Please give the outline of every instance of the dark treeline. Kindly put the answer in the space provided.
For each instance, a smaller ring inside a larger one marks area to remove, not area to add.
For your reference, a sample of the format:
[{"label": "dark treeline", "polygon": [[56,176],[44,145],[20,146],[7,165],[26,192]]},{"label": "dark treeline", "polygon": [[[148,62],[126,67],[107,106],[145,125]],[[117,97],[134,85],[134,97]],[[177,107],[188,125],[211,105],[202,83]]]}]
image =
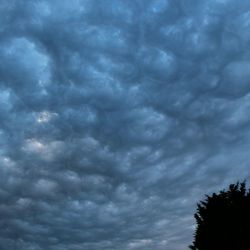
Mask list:
[{"label": "dark treeline", "polygon": [[246,185],[244,181],[241,183],[231,184],[227,190],[223,190],[218,193],[215,193],[210,196],[206,195],[206,198],[198,204],[197,211],[195,217],[197,225],[193,243],[189,248],[193,250],[250,250],[250,191],[246,189]]}]

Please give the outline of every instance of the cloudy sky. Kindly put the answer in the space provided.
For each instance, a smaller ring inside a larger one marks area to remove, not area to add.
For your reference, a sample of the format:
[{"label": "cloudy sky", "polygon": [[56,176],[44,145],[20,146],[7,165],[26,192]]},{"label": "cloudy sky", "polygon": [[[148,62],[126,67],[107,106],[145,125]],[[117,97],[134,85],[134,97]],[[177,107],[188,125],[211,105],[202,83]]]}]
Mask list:
[{"label": "cloudy sky", "polygon": [[217,191],[238,180],[250,180],[250,0],[18,0],[0,0],[0,249],[7,250],[178,250],[186,249],[191,242],[195,224],[193,217],[197,203],[207,193]]}]

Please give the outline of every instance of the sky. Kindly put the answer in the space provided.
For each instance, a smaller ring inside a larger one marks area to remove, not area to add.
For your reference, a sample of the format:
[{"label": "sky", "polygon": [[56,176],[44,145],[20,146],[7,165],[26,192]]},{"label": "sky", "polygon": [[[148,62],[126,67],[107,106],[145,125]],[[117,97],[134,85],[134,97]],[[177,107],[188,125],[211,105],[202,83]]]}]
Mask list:
[{"label": "sky", "polygon": [[195,226],[194,215],[198,201],[208,194],[218,191],[237,181],[250,181],[250,22],[250,0],[244,0],[39,0],[0,0],[0,250],[182,250],[192,243]]}]

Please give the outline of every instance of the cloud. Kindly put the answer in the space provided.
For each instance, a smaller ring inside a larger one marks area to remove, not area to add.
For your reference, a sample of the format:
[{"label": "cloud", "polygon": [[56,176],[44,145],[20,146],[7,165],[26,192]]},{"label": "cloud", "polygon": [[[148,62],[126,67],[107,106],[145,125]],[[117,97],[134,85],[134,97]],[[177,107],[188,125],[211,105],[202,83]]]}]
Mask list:
[{"label": "cloud", "polygon": [[0,248],[5,250],[24,249],[35,250],[122,249],[184,249],[191,243],[194,226],[193,214],[197,202],[207,193],[217,191],[231,182],[250,178],[248,152],[250,140],[248,111],[250,96],[249,11],[250,5],[249,1],[213,0],[208,2],[195,0],[119,1],[108,0],[60,1],[2,1],[0,8],[0,77]]}]

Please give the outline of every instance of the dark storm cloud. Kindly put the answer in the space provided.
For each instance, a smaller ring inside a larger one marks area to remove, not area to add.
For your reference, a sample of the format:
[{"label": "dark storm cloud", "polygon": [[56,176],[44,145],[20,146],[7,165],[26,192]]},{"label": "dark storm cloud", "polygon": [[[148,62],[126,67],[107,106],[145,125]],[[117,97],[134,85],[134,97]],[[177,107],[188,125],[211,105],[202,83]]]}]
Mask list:
[{"label": "dark storm cloud", "polygon": [[193,215],[196,203],[204,193],[215,191],[233,181],[250,179],[248,158],[250,142],[249,126],[250,90],[250,21],[250,1],[215,0],[209,1],[188,0],[126,1],[115,0],[29,1],[2,0],[0,7],[0,124],[0,243],[1,249],[55,250],[138,249],[186,249],[191,240],[194,226]]}]

